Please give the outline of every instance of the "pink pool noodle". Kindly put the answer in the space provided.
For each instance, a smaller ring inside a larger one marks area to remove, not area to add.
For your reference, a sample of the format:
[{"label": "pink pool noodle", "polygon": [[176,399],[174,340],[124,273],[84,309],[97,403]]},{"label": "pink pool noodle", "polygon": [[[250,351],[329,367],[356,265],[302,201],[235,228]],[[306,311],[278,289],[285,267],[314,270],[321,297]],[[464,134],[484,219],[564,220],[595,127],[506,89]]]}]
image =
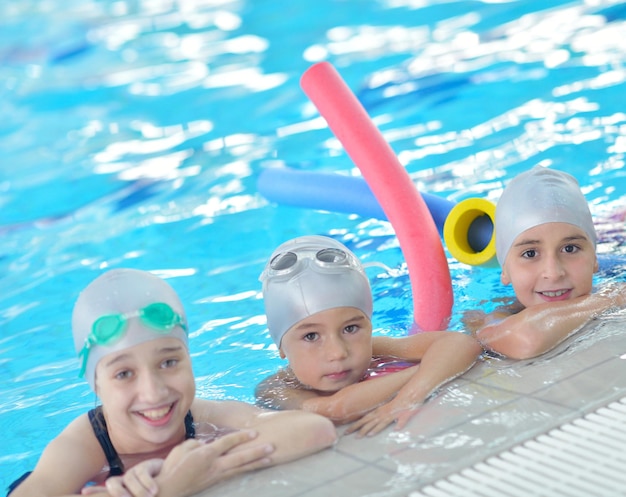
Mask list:
[{"label": "pink pool noodle", "polygon": [[449,268],[438,231],[426,204],[394,152],[369,117],[364,108],[332,65],[327,62],[321,62],[310,67],[301,77],[301,87],[317,108],[362,174],[393,227],[407,263],[413,295],[414,321],[421,330],[427,331],[445,329],[451,313],[453,297]]}]

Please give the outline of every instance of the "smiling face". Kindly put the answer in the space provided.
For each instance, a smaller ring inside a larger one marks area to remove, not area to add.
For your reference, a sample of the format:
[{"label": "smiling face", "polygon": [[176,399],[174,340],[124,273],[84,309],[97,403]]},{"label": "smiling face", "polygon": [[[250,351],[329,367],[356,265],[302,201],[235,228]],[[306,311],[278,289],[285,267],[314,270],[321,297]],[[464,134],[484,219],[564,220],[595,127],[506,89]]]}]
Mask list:
[{"label": "smiling face", "polygon": [[520,234],[514,241],[504,263],[501,278],[503,285],[511,284],[520,303],[526,307],[542,303],[567,300],[591,293],[594,272],[598,271],[598,264],[594,246],[586,233],[572,224],[556,222],[541,224],[529,229]]},{"label": "smiling face", "polygon": [[159,338],[104,356],[99,362],[96,368],[96,391],[101,400],[110,437],[118,452],[124,454],[153,452],[181,442],[184,438],[184,419],[195,397],[195,383],[188,351],[181,341],[172,337]]},{"label": "smiling face", "polygon": [[300,321],[286,332],[282,339],[280,350],[281,357],[286,357],[293,372],[301,383],[316,390],[324,392],[335,392],[360,380],[370,364],[372,356],[372,323],[363,312],[353,307],[339,307],[316,313]]}]

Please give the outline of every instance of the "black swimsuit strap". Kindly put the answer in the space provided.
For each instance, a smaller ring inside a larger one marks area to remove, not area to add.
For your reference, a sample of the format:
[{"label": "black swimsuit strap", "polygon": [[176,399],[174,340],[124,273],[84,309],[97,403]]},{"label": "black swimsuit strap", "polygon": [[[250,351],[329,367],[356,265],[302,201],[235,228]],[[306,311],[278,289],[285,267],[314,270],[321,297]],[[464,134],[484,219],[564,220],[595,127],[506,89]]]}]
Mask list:
[{"label": "black swimsuit strap", "polygon": [[88,412],[90,423],[106,457],[110,469],[108,477],[122,475],[124,472],[124,467],[122,462],[109,437],[105,419],[102,411],[102,407],[98,406]]},{"label": "black swimsuit strap", "polygon": [[19,478],[9,485],[7,489],[8,490],[7,495],[6,497],[9,497],[10,494],[33,472],[31,471],[27,471],[29,472],[26,472]]},{"label": "black swimsuit strap", "polygon": [[[110,468],[109,476],[118,476],[124,474],[124,467],[122,462],[110,439],[101,406],[99,406],[88,412],[90,422],[96,436],[103,450]],[[189,410],[184,420],[185,426],[185,439],[191,439],[195,438],[195,430],[192,413]]]},{"label": "black swimsuit strap", "polygon": [[191,411],[188,411],[184,421],[185,423],[185,439],[191,439],[195,438],[195,428],[193,422],[193,417]]}]

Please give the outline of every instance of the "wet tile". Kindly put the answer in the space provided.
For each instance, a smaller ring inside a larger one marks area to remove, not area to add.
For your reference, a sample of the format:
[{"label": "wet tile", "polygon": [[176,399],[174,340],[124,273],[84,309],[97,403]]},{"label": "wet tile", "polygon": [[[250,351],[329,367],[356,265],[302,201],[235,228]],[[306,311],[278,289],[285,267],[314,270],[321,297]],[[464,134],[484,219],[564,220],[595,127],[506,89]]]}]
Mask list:
[{"label": "wet tile", "polygon": [[484,386],[480,384],[459,380],[443,388],[440,394],[426,403],[403,430],[397,431],[391,427],[374,437],[358,438],[354,435],[341,436],[336,450],[367,462],[372,462],[386,456],[394,454],[418,442],[429,438],[491,410],[495,407],[517,400],[517,395],[509,392]]},{"label": "wet tile", "polygon": [[411,487],[403,485],[397,474],[375,467],[365,466],[359,470],[353,472],[319,487],[306,491],[297,497],[326,497],[330,495],[334,495],[344,497],[394,497],[405,496],[411,489]]},{"label": "wet tile", "polygon": [[407,431],[415,438],[419,437],[426,438],[468,421],[469,420],[504,404],[509,403],[516,399],[517,395],[503,390],[497,389],[477,383],[467,382],[448,388],[440,395],[426,404],[420,412],[407,427]]},{"label": "wet tile", "polygon": [[582,411],[588,411],[600,405],[604,405],[626,395],[626,356],[622,358],[613,358],[570,378],[566,381],[555,384],[536,393],[532,396]]},{"label": "wet tile", "polygon": [[209,489],[203,493],[197,495],[200,497],[221,497],[225,495],[232,497],[250,497],[253,490],[254,497],[294,497],[309,489],[315,488],[360,469],[364,464],[333,449],[328,449],[319,453],[288,463],[236,477]]},{"label": "wet tile", "polygon": [[414,444],[402,451],[386,457],[376,462],[378,466],[404,474],[407,480],[413,479],[413,483],[419,487],[484,459],[489,456],[506,449],[518,442],[528,439],[553,427],[556,420],[569,418],[572,410],[533,398],[519,398],[514,401],[497,407],[488,412],[430,438]]},{"label": "wet tile", "polygon": [[621,320],[611,319],[606,319],[594,321],[593,326],[588,333],[584,333],[577,338],[576,349],[580,354],[580,360],[585,361],[590,365],[595,365],[610,359],[619,357],[626,354],[626,321],[622,318]]},{"label": "wet tile", "polygon": [[337,451],[351,457],[364,463],[370,463],[375,461],[388,454],[392,454],[406,447],[407,441],[402,437],[398,437],[395,431],[390,427],[377,435],[372,437],[363,437],[359,438],[353,434],[341,436],[336,448]]}]

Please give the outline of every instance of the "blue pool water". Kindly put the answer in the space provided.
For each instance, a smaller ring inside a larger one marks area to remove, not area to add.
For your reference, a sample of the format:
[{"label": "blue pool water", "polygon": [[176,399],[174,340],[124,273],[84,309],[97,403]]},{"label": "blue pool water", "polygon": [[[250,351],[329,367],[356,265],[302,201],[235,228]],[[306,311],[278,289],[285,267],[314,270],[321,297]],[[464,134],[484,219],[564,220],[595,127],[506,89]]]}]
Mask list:
[{"label": "blue pool water", "polygon": [[[496,201],[504,182],[538,162],[576,175],[599,223],[601,254],[626,258],[623,211],[626,200],[625,155],[626,3],[611,0],[547,1],[326,0],[287,2],[241,0],[168,2],[60,0],[22,2],[15,0],[0,3],[0,276],[0,422],[4,436],[0,458],[0,487],[34,465],[45,443],[73,418],[97,401],[78,375],[70,331],[71,308],[79,290],[104,269],[124,266],[151,270],[168,279],[187,305],[199,396],[252,400],[254,383],[282,365],[266,333],[258,277],[267,256],[280,242],[297,235],[315,233],[338,237],[366,261],[384,261],[393,271],[371,273],[375,304],[374,326],[379,333],[402,334],[410,327],[413,312],[408,273],[391,225],[378,219],[272,204],[257,193],[257,179],[264,168],[282,166],[321,172],[359,174],[299,87],[299,77],[314,61],[331,61],[365,106],[421,190],[455,201],[474,196]],[[499,286],[498,270],[467,267],[449,258],[456,300],[450,326],[459,331],[462,310],[492,305],[485,300],[510,294]],[[598,275],[600,281],[622,276],[620,263]]]}]

